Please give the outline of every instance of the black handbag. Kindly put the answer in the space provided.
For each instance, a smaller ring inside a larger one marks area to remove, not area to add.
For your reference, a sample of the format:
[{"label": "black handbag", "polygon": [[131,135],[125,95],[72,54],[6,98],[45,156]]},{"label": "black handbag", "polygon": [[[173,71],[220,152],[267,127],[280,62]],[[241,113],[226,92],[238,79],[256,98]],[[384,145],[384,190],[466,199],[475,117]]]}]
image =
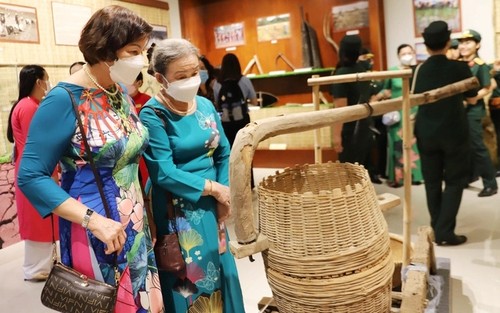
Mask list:
[{"label": "black handbag", "polygon": [[168,272],[176,273],[185,269],[186,265],[180,249],[179,241],[175,224],[175,217],[171,194],[167,192],[167,219],[174,220],[172,224],[175,232],[158,236],[157,240],[154,247],[154,251],[158,270]]},{"label": "black handbag", "polygon": [[[54,264],[42,290],[41,297],[42,304],[47,307],[60,312],[71,313],[79,312],[84,313],[100,312],[101,313],[113,313],[116,302],[117,293],[120,277],[117,266],[117,254],[114,253],[115,286],[92,279],[83,274],[57,261],[57,252],[54,233],[53,216],[51,216],[52,222],[52,228],[53,256]],[[107,217],[111,218],[111,212],[108,203],[105,198],[101,178],[95,166],[85,134],[81,119],[73,96],[67,88],[61,86],[69,93],[76,116],[89,162],[93,171],[95,178]]]}]

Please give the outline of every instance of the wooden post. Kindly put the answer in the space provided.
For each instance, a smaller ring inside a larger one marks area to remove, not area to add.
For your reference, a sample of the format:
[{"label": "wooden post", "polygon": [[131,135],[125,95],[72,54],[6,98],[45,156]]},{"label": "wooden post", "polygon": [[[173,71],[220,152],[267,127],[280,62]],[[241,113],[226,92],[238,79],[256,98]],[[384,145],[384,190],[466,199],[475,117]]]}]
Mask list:
[{"label": "wooden post", "polygon": [[[315,163],[322,163],[322,158],[321,137],[321,130],[322,129],[318,128],[314,130],[314,149]],[[315,111],[319,111],[320,109],[320,85],[316,85],[312,87],[312,97]],[[316,78],[321,77],[318,75],[313,75],[312,78]]]},{"label": "wooden post", "polygon": [[412,141],[412,136],[413,138],[410,116],[411,110],[409,98],[410,93],[409,86],[409,77],[404,77],[402,85],[402,116],[403,138],[404,186],[403,218],[403,268],[407,267],[410,261],[411,226],[412,212],[411,202],[412,172],[411,163]]}]

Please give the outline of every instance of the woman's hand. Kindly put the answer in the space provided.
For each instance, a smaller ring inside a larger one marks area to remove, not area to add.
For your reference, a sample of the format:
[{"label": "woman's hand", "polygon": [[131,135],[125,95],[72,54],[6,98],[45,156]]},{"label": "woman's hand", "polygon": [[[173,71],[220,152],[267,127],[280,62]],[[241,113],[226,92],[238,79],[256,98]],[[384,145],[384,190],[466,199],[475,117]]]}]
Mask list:
[{"label": "woman's hand", "polygon": [[224,222],[231,216],[232,210],[230,206],[231,205],[226,205],[219,202],[218,201],[216,211],[217,209],[217,215],[218,223],[220,224]]},{"label": "woman's hand", "polygon": [[227,206],[231,205],[230,204],[230,191],[229,187],[221,184],[215,181],[212,181],[212,190],[211,194],[218,202]]},{"label": "woman's hand", "polygon": [[110,254],[115,252],[119,253],[121,252],[126,241],[127,236],[121,223],[108,218],[98,214],[94,212],[90,217],[89,223],[87,227],[92,233],[94,235],[105,244],[105,253]]}]

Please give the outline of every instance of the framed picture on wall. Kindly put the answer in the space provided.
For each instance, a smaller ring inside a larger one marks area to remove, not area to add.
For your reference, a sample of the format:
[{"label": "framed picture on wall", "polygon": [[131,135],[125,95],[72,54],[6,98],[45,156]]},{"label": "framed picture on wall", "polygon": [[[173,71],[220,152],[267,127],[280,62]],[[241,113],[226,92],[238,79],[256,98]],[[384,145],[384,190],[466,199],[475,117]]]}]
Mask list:
[{"label": "framed picture on wall", "polygon": [[259,18],[257,20],[257,34],[259,43],[260,42],[270,41],[287,38],[291,37],[290,28],[290,13],[278,15]]},{"label": "framed picture on wall", "polygon": [[64,45],[77,46],[80,38],[81,31],[91,16],[91,8],[85,6],[62,3],[56,2],[52,2],[52,7],[54,31],[55,43],[57,45]]},{"label": "framed picture on wall", "polygon": [[237,46],[245,44],[244,31],[244,22],[236,23],[225,25],[214,27],[215,45],[216,48],[223,48]]},{"label": "framed picture on wall", "polygon": [[364,28],[369,26],[369,5],[368,1],[353,1],[352,3],[335,6],[333,6],[331,11],[333,19],[333,28],[334,32],[341,32],[354,29]]},{"label": "framed picture on wall", "polygon": [[39,37],[37,13],[36,8],[32,7],[0,3],[0,41],[28,43],[39,43]]},{"label": "framed picture on wall", "polygon": [[461,20],[461,5],[460,0],[413,0],[414,23],[415,37],[422,37],[422,33],[427,26],[433,21],[442,20],[446,22],[453,33],[462,31]]}]

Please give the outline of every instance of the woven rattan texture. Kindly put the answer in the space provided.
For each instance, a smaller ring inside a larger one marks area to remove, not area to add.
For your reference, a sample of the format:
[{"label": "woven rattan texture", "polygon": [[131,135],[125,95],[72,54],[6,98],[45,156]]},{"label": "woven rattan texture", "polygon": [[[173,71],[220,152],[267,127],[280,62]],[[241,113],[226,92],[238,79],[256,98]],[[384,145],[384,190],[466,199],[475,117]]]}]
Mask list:
[{"label": "woven rattan texture", "polygon": [[357,164],[331,162],[323,164],[306,165],[289,168],[265,179],[259,186],[260,231],[270,240],[270,249],[263,254],[267,270],[269,282],[281,313],[320,312],[388,312],[390,308],[390,294],[394,264],[391,257],[390,240],[387,225],[378,205],[376,194],[365,169]]}]

